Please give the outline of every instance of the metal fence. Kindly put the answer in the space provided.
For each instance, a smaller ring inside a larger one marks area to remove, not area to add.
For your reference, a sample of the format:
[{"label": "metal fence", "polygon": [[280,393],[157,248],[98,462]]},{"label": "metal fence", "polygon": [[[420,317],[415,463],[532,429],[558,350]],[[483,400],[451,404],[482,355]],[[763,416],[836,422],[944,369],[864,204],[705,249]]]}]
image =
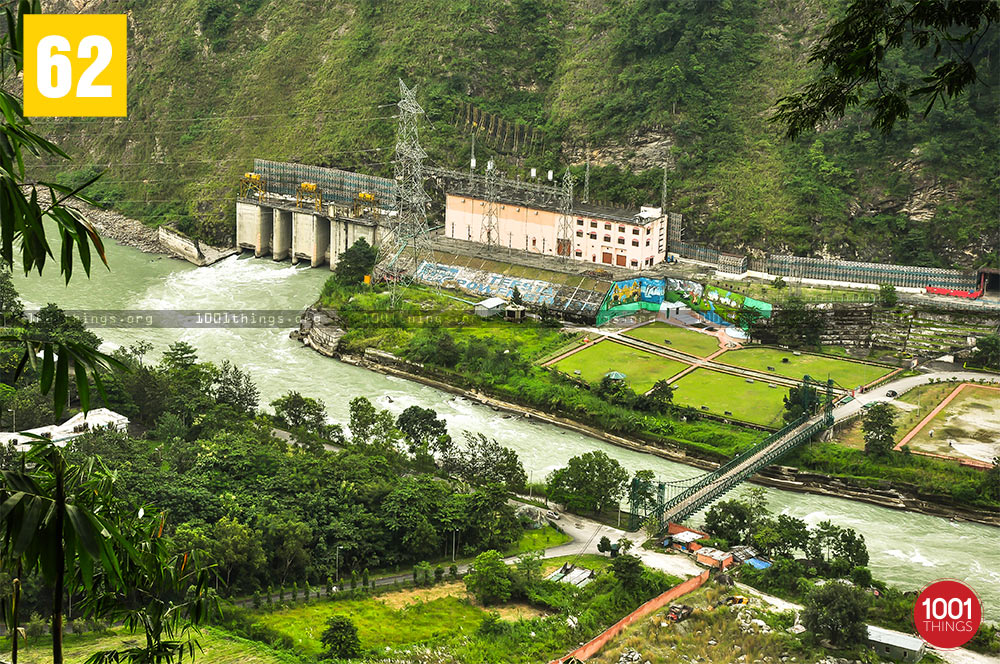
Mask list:
[{"label": "metal fence", "polygon": [[975,275],[961,271],[939,268],[833,260],[782,255],[776,256],[771,255],[767,262],[767,272],[772,275],[857,283],[886,284],[903,287],[923,288],[929,286],[939,286],[951,288],[975,288]]},{"label": "metal fence", "polygon": [[395,186],[395,180],[332,168],[258,159],[254,159],[254,172],[259,174],[265,179],[268,193],[290,196],[295,196],[299,185],[304,182],[315,183],[321,191],[324,202],[349,204],[358,201],[358,194],[363,192],[374,196],[377,203],[384,207],[392,206]]}]

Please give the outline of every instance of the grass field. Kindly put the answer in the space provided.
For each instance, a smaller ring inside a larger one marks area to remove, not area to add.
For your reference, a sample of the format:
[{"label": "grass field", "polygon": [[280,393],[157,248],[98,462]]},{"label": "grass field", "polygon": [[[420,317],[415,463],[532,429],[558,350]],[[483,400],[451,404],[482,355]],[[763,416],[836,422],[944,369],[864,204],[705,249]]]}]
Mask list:
[{"label": "grass field", "polygon": [[[202,628],[202,635],[197,639],[205,652],[198,653],[195,661],[201,664],[295,664],[299,662],[298,658],[276,651],[265,644],[240,638],[217,628]],[[145,639],[141,634],[134,635],[120,628],[109,634],[98,634],[68,635],[64,641],[64,656],[66,664],[81,664],[92,654],[98,651],[126,647],[130,644]],[[44,664],[52,661],[51,638],[47,636],[33,640],[27,648],[19,649],[19,664]]]},{"label": "grass field", "polygon": [[770,388],[767,383],[760,382],[748,383],[741,377],[703,369],[698,369],[679,380],[675,385],[674,403],[691,407],[700,410],[702,405],[708,406],[708,413],[726,417],[725,411],[731,411],[733,418],[760,425],[778,427],[782,425],[781,415],[784,409],[783,398],[789,393],[785,387]]},{"label": "grass field", "polygon": [[[760,371],[769,371],[767,366],[773,366],[777,375],[800,379],[806,374],[817,380],[826,380],[828,376],[833,378],[836,383],[848,389],[866,384],[890,372],[890,368],[874,365],[865,364],[844,359],[807,354],[796,356],[790,351],[767,348],[746,348],[728,351],[714,359],[718,362]],[[781,361],[785,358],[789,359],[787,363]]]},{"label": "grass field", "polygon": [[486,614],[483,610],[458,597],[446,596],[397,608],[390,606],[391,594],[373,598],[319,602],[260,615],[261,623],[292,638],[299,649],[307,655],[318,656],[324,650],[319,639],[328,618],[336,614],[349,616],[357,627],[362,648],[403,646],[411,644],[433,642],[447,637],[457,632],[473,632]]},{"label": "grass field", "polygon": [[626,332],[624,335],[671,348],[700,357],[705,357],[719,350],[719,342],[717,338],[711,335],[657,321]]},{"label": "grass field", "polygon": [[525,530],[517,545],[516,553],[531,551],[542,550],[563,544],[571,540],[570,536],[557,530],[551,526],[544,526],[546,527],[533,530]]},{"label": "grass field", "polygon": [[559,370],[572,376],[577,369],[581,372],[580,377],[589,382],[598,383],[608,371],[618,371],[626,375],[626,383],[639,394],[650,389],[657,380],[669,378],[686,368],[685,364],[617,343],[605,340],[597,343],[560,361],[554,365]]},{"label": "grass field", "polygon": [[[971,458],[989,462],[1000,453],[1000,390],[974,385],[968,385],[908,442],[910,449],[960,458]],[[908,433],[908,429],[900,432],[900,437]]]}]

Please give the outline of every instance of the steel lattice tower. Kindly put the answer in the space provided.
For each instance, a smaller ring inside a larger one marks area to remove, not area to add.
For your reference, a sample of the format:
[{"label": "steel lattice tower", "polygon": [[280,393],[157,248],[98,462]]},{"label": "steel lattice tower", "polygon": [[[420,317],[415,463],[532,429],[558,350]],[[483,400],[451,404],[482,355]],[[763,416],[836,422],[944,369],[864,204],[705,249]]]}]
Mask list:
[{"label": "steel lattice tower", "polygon": [[409,89],[400,78],[399,82],[400,98],[398,105],[398,116],[394,166],[395,185],[393,207],[395,215],[389,215],[385,224],[386,232],[380,243],[378,275],[393,284],[393,301],[397,296],[395,285],[404,285],[412,282],[420,265],[432,256],[430,238],[426,215],[426,205],[429,199],[423,188],[423,160],[427,157],[418,140],[418,119],[424,112],[416,100],[414,87]]},{"label": "steel lattice tower", "polygon": [[573,229],[572,224],[573,178],[568,168],[564,176],[559,204],[560,215],[557,236],[557,255],[569,258],[572,254]]},{"label": "steel lattice tower", "polygon": [[498,202],[500,185],[497,171],[494,163],[491,159],[487,165],[485,180],[485,210],[481,226],[480,241],[486,245],[488,250],[499,244]]}]

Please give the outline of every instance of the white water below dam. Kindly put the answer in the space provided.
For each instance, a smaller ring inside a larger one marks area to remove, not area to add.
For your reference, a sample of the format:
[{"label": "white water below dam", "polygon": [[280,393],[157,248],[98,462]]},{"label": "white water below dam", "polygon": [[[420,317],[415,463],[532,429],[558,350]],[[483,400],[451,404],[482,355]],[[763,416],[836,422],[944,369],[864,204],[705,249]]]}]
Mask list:
[{"label": "white water below dam", "polygon": [[[94,328],[111,347],[145,340],[154,344],[154,356],[178,339],[195,345],[201,359],[220,363],[225,358],[250,371],[260,390],[262,406],[291,389],[323,400],[333,421],[347,421],[349,399],[362,394],[396,414],[412,404],[432,408],[447,420],[454,437],[465,431],[481,432],[516,450],[533,479],[539,480],[573,456],[599,448],[631,470],[651,469],[662,479],[677,479],[702,473],[697,469],[629,450],[558,427],[497,412],[436,389],[327,359],[287,337],[295,323],[283,327],[147,328]],[[300,310],[315,301],[329,270],[292,266],[287,262],[232,256],[210,267],[197,268],[184,262],[123,247],[107,241],[111,272],[95,264],[91,280],[78,268],[70,285],[64,285],[55,264],[48,264],[45,276],[15,274],[15,285],[29,310],[53,301],[66,310]],[[987,619],[1000,620],[1000,529],[890,509],[844,499],[767,489],[771,510],[798,516],[811,525],[827,519],[863,533],[871,555],[870,566],[875,576],[905,589],[916,589],[943,576],[964,580],[981,595]]]}]

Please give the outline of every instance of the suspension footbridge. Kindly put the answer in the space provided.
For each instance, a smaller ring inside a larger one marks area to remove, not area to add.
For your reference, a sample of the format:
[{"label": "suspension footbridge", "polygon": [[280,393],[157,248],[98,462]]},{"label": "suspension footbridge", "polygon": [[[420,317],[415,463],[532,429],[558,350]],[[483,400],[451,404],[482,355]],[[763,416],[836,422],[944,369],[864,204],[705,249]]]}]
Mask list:
[{"label": "suspension footbridge", "polygon": [[[801,396],[804,414],[767,438],[736,456],[713,471],[682,480],[667,482],[634,478],[630,490],[631,513],[630,526],[633,530],[651,522],[658,526],[657,532],[665,530],[670,522],[679,522],[694,514],[787,453],[833,425],[834,386],[831,379],[822,384],[805,375],[802,384]],[[825,392],[823,405],[817,409],[817,398],[821,389]]]}]

